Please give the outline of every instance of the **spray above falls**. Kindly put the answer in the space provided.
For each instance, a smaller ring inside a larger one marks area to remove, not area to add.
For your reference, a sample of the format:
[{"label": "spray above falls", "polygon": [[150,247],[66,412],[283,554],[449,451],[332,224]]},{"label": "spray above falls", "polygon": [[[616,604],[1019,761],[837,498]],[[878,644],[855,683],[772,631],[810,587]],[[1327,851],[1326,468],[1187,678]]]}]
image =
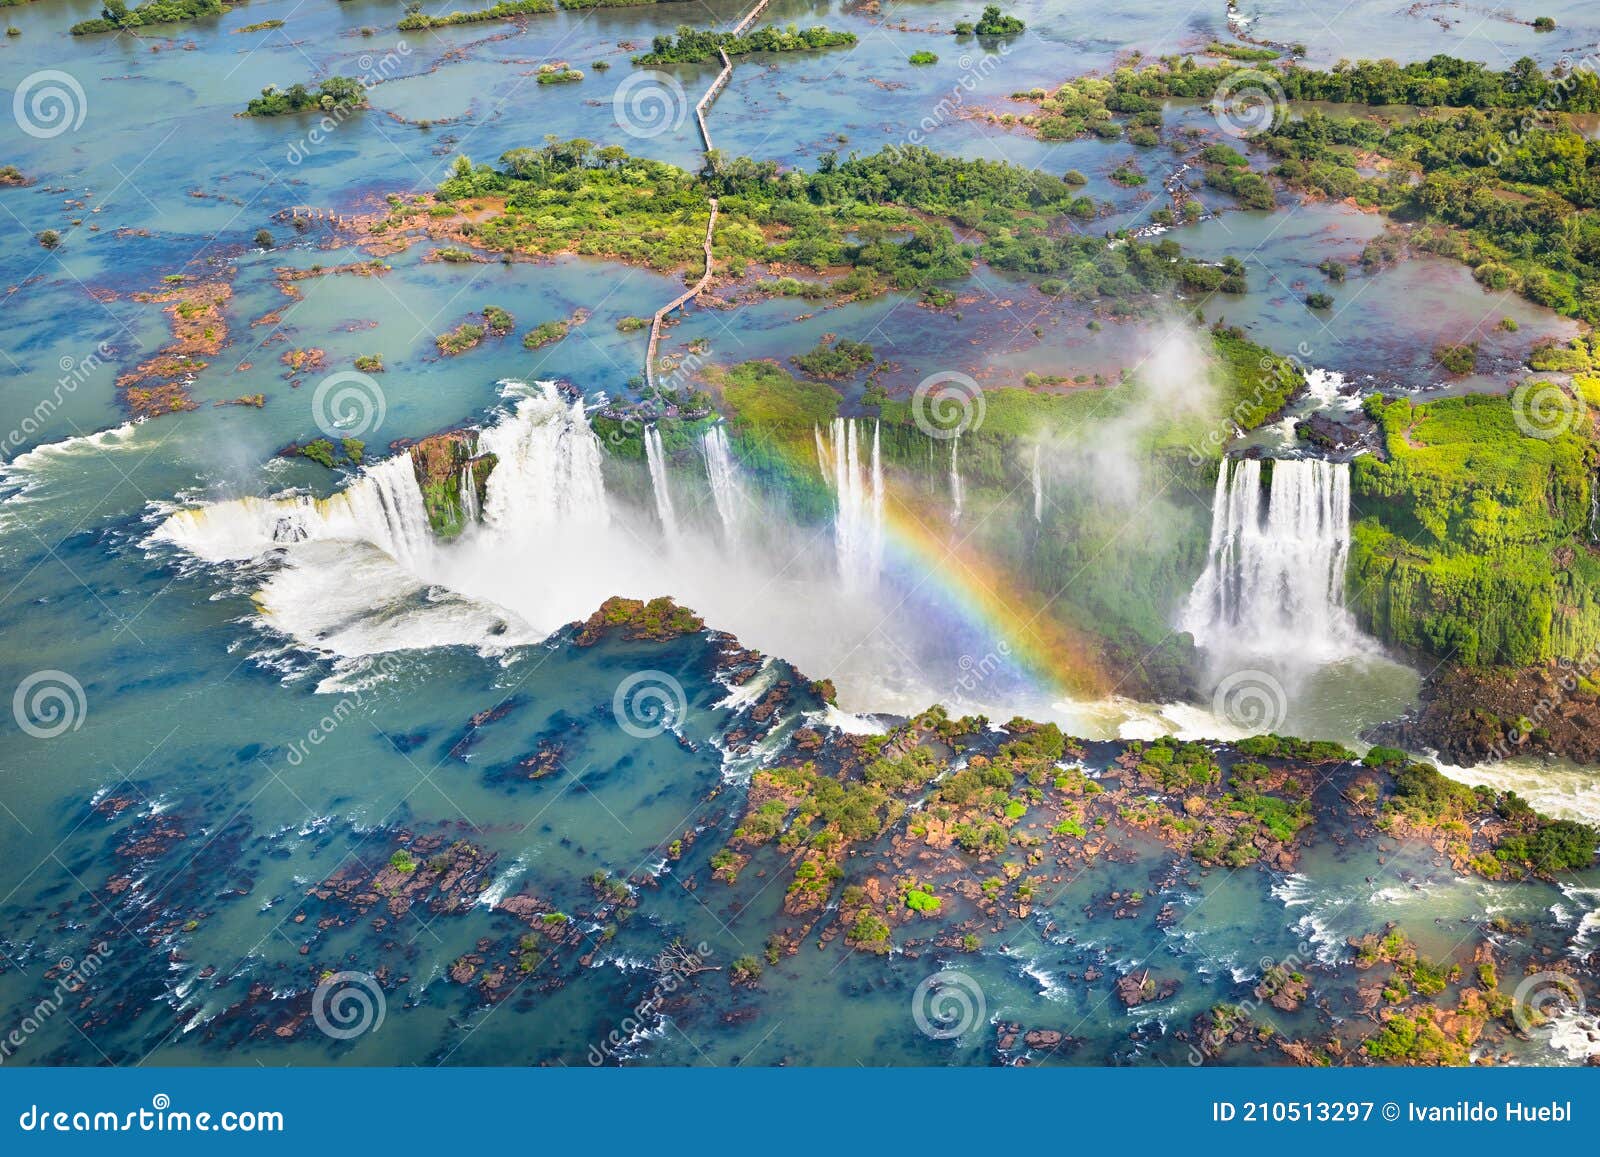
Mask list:
[{"label": "spray above falls", "polygon": [[[652,428],[641,433],[649,486],[633,500],[629,486],[609,487],[609,472],[632,467],[607,455],[580,401],[564,397],[553,383],[508,383],[498,417],[449,457],[449,472],[434,479],[415,450],[369,465],[331,497],[236,498],[176,511],[152,536],[208,563],[246,563],[259,622],[304,647],[343,659],[415,648],[462,645],[503,655],[590,616],[604,598],[670,596],[750,646],[790,660],[812,677],[834,679],[854,709],[909,712],[951,696],[964,657],[994,651],[989,625],[929,592],[908,594],[883,574],[887,500],[879,430],[871,421],[839,419],[816,431],[820,468],[837,500],[830,535],[783,517],[787,504],[768,495],[738,463],[725,428],[713,424],[687,449],[673,454]],[[428,518],[435,487],[444,487],[466,523],[459,534],[435,533]],[[480,475],[460,473],[461,457],[493,465]],[[997,689],[1011,676],[1007,670],[988,681]]]}]

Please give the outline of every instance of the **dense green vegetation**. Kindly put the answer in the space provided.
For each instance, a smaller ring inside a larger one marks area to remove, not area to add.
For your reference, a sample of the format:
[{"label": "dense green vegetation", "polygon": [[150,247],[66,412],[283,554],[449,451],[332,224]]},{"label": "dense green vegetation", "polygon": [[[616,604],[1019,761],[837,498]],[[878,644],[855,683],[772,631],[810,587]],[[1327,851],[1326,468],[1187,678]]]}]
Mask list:
[{"label": "dense green vegetation", "polygon": [[[1278,159],[1272,174],[1297,189],[1380,208],[1400,220],[1416,224],[1412,244],[1471,264],[1486,286],[1516,290],[1532,300],[1593,323],[1600,320],[1600,227],[1592,211],[1600,206],[1600,146],[1572,124],[1569,114],[1600,112],[1600,80],[1592,69],[1546,74],[1525,57],[1503,72],[1444,56],[1403,66],[1386,61],[1341,65],[1325,72],[1286,64],[1267,73],[1290,101],[1417,106],[1427,111],[1415,118],[1331,116],[1315,107],[1294,118],[1283,116],[1251,142]],[[1186,57],[1069,82],[1052,92],[1037,90],[1016,95],[1039,103],[1040,112],[1021,119],[1047,138],[1115,137],[1161,127],[1161,102],[1169,97],[1210,101],[1240,64],[1201,65]],[[1247,207],[1271,208],[1271,191],[1261,176],[1214,155],[1217,145],[1202,152],[1206,184],[1234,195]],[[1381,173],[1367,175],[1374,154],[1386,162]]]},{"label": "dense green vegetation", "polygon": [[717,60],[719,49],[731,57],[759,52],[786,52],[809,51],[855,44],[857,37],[852,33],[818,26],[803,30],[792,24],[782,29],[774,25],[768,25],[740,35],[708,29],[695,29],[688,25],[679,25],[676,36],[658,35],[653,39],[651,51],[632,57],[634,64],[650,66],[679,63],[695,63]]},{"label": "dense green vegetation", "polygon": [[[1523,110],[1554,108],[1572,112],[1600,112],[1600,78],[1588,69],[1558,76],[1544,74],[1533,59],[1522,57],[1507,70],[1497,71],[1477,63],[1440,55],[1401,66],[1390,60],[1342,63],[1327,71],[1287,64],[1265,71],[1277,81],[1290,101],[1320,101],[1356,104]],[[1171,97],[1211,100],[1224,80],[1241,69],[1238,64],[1200,65],[1191,57],[1171,58],[1139,69],[1119,68],[1110,80],[1118,96]]]},{"label": "dense green vegetation", "polygon": [[477,10],[458,11],[445,15],[433,15],[419,11],[408,12],[398,24],[398,29],[407,31],[506,19],[521,15],[555,12],[556,6],[553,0],[503,0],[491,7]]},{"label": "dense green vegetation", "polygon": [[1519,428],[1517,405],[1528,406],[1528,399],[1473,395],[1418,405],[1406,400],[1368,400],[1367,411],[1382,428],[1384,457],[1362,456],[1352,464],[1352,500],[1361,518],[1355,523],[1347,577],[1351,605],[1365,625],[1384,640],[1469,665],[1538,663],[1559,656],[1579,658],[1600,642],[1600,566],[1587,544],[1595,445],[1585,417],[1548,437],[1532,437]]},{"label": "dense green vegetation", "polygon": [[580,82],[583,78],[583,73],[563,63],[548,63],[540,66],[536,74],[536,83],[543,85],[549,85]]},{"label": "dense green vegetation", "polygon": [[125,0],[106,0],[100,18],[83,21],[73,25],[70,30],[73,36],[135,28],[151,25],[192,21],[205,16],[219,15],[228,10],[224,0],[152,0],[131,10]]},{"label": "dense green vegetation", "polygon": [[1021,19],[1003,13],[998,6],[990,5],[984,8],[981,17],[972,28],[973,34],[984,37],[996,37],[1016,35],[1025,30],[1025,24]]},{"label": "dense green vegetation", "polygon": [[[1399,220],[1419,224],[1412,237],[1414,245],[1473,265],[1477,279],[1491,289],[1512,289],[1539,303],[1594,323],[1600,316],[1600,236],[1600,147],[1559,116],[1537,125],[1515,111],[1437,112],[1396,124],[1365,118],[1332,118],[1315,111],[1280,125],[1257,142],[1280,159],[1273,172],[1296,188],[1379,207]],[[1365,176],[1357,170],[1372,153],[1384,157],[1390,165],[1381,175]]]},{"label": "dense green vegetation", "polygon": [[335,76],[322,81],[315,90],[300,82],[283,91],[272,85],[263,89],[261,95],[249,102],[244,115],[256,117],[267,117],[311,111],[327,112],[342,108],[352,109],[364,107],[366,102],[365,90],[360,80],[350,77]]},{"label": "dense green vegetation", "polygon": [[[637,260],[661,269],[697,267],[701,263],[707,197],[717,196],[722,207],[713,243],[717,267],[739,277],[751,262],[778,263],[837,275],[819,295],[868,296],[890,288],[915,289],[967,275],[977,257],[998,268],[1044,277],[1048,291],[1106,303],[1112,313],[1136,310],[1135,300],[1161,289],[1242,291],[1244,266],[1232,260],[1215,267],[1184,259],[1175,241],[1107,240],[1059,227],[1062,217],[1093,218],[1096,206],[1059,177],[1009,164],[947,157],[922,148],[889,149],[869,157],[823,155],[815,173],[782,170],[776,163],[735,158],[697,175],[658,162],[631,157],[622,148],[577,140],[509,151],[498,170],[460,159],[437,195],[446,202],[485,196],[504,198],[504,212],[462,229],[487,248],[540,254],[570,252]],[[976,246],[959,244],[946,221],[977,232],[986,240]]]},{"label": "dense green vegetation", "polygon": [[1559,872],[1592,868],[1600,838],[1600,832],[1590,825],[1544,817],[1514,792],[1471,787],[1446,777],[1430,764],[1414,761],[1394,749],[1375,748],[1381,759],[1366,761],[1387,768],[1393,777],[1394,795],[1385,803],[1380,824],[1390,828],[1396,820],[1439,832],[1456,841],[1454,850],[1465,859],[1469,854],[1473,820],[1490,810],[1502,828],[1489,855],[1472,859],[1474,869],[1487,876],[1519,878],[1529,871],[1544,876]]},{"label": "dense green vegetation", "polygon": [[556,319],[541,323],[524,335],[523,342],[524,347],[530,350],[537,350],[561,340],[567,336],[571,325],[566,319]]},{"label": "dense green vegetation", "polygon": [[807,354],[798,355],[792,359],[797,368],[809,376],[826,380],[841,380],[853,376],[859,369],[872,363],[876,357],[871,344],[846,339],[830,340],[826,337]]}]

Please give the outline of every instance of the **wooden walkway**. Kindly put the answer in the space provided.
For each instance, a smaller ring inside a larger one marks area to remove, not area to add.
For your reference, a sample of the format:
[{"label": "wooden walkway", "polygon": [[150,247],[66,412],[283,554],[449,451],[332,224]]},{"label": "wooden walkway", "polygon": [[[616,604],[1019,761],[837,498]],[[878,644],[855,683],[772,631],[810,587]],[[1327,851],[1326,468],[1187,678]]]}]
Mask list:
[{"label": "wooden walkway", "polygon": [[[655,365],[662,328],[666,316],[697,296],[709,282],[713,272],[712,243],[718,212],[718,201],[711,197],[709,218],[704,247],[704,272],[698,282],[683,294],[656,312],[652,322],[645,360],[645,375],[648,388],[655,388]],[[725,49],[719,46],[718,53],[722,67],[708,89],[695,106],[695,113],[708,164],[714,148],[705,115],[732,76],[733,64]],[[741,36],[764,12],[771,0],[759,0],[732,29],[732,35]]]},{"label": "wooden walkway", "polygon": [[750,10],[733,29],[734,35],[741,35],[756,20],[769,4],[771,0],[761,0]]},{"label": "wooden walkway", "polygon": [[725,50],[719,47],[718,51],[723,65],[719,73],[708,90],[695,106],[695,112],[705,151],[708,155],[713,149],[712,140],[705,119],[705,111],[719,94],[731,76],[733,69],[732,63]]},{"label": "wooden walkway", "polygon": [[701,278],[690,288],[655,313],[651,327],[645,364],[647,385],[653,389],[655,385],[654,369],[661,332],[666,316],[697,296],[709,282],[713,271],[712,250],[713,236],[718,214],[718,202],[716,198],[710,198],[710,213],[704,243],[704,270]]}]

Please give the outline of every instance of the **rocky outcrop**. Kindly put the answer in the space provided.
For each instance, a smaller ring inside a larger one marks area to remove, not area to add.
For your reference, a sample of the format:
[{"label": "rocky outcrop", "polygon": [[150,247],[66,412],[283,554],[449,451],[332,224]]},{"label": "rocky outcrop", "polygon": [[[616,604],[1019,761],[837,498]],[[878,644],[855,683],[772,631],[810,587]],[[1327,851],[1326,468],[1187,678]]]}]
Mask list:
[{"label": "rocky outcrop", "polygon": [[1412,750],[1435,750],[1447,763],[1468,765],[1520,755],[1556,755],[1584,764],[1600,763],[1600,696],[1584,668],[1553,663],[1543,667],[1475,669],[1449,666],[1430,678],[1422,690],[1422,706],[1414,713],[1373,733],[1379,741]]}]

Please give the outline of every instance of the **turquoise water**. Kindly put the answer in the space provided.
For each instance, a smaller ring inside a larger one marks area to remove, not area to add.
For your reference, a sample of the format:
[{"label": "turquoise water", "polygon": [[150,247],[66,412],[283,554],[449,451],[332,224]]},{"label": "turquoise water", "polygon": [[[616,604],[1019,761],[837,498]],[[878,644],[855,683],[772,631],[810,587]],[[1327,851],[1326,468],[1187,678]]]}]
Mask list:
[{"label": "turquoise water", "polygon": [[[667,561],[647,498],[620,505],[608,532],[629,569],[582,568],[537,600],[583,539],[528,550],[476,596],[397,568],[368,542],[326,541],[306,555],[320,584],[286,595],[277,548],[207,563],[156,533],[176,510],[297,489],[326,496],[353,480],[278,451],[317,436],[316,373],[287,377],[282,352],[317,347],[334,369],[381,354],[384,419],[364,434],[370,455],[443,429],[505,422],[508,380],[563,379],[594,403],[640,372],[644,338],[615,328],[676,295],[678,278],[588,259],[456,266],[401,252],[380,277],[327,274],[282,293],[274,272],[367,259],[321,225],[299,236],[276,215],[297,204],[352,214],[436,184],[451,161],[576,134],[690,167],[700,159],[692,116],[658,137],[628,135],[611,109],[628,50],[685,18],[686,6],[606,10],[400,36],[394,5],[256,0],[212,21],[115,38],[69,39],[66,27],[97,12],[90,0],[51,0],[4,11],[21,36],[0,41],[0,88],[7,99],[37,70],[62,69],[81,91],[82,126],[46,140],[6,124],[6,154],[34,183],[0,191],[14,239],[0,250],[4,502],[0,506],[0,689],[49,673],[70,716],[60,734],[41,739],[7,724],[0,746],[0,1010],[19,1024],[74,962],[104,956],[85,1002],[30,1028],[12,1063],[584,1064],[652,991],[654,955],[672,938],[705,945],[722,970],[784,923],[775,854],[724,886],[707,863],[737,819],[752,737],[778,745],[804,720],[874,728],[809,701],[757,722],[716,677],[712,650],[699,635],[660,647],[542,636],[615,594],[679,594],[716,627],[838,685],[845,711],[914,710],[939,697],[988,710],[1052,715],[1093,737],[1213,726],[1167,703],[1066,703],[1005,660],[1003,635],[923,587],[903,559],[871,599],[837,588],[830,528],[785,525],[765,506],[735,561],[692,454],[675,465],[684,554]],[[673,1063],[987,1063],[997,1055],[990,1020],[1067,1033],[1082,1042],[1052,1060],[1186,1063],[1178,1028],[1252,983],[1261,958],[1334,949],[1380,909],[1442,956],[1458,950],[1447,921],[1507,911],[1534,922],[1554,952],[1582,946],[1594,895],[1464,884],[1421,856],[1395,894],[1367,885],[1372,855],[1319,846],[1297,873],[1178,871],[1154,842],[1128,841],[1126,858],[1078,879],[967,954],[927,945],[883,959],[808,940],[747,990],[710,971],[639,1020],[608,1058]],[[999,60],[928,29],[974,14],[945,0],[895,10],[889,26],[859,7],[777,2],[770,17],[852,29],[855,49],[740,63],[711,120],[719,148],[808,167],[826,150],[875,150],[919,132],[934,149],[1086,174],[1111,227],[1142,222],[1151,204],[1105,178],[1137,150],[1125,143],[1046,143],[938,108],[960,87],[962,105],[1005,109],[1009,93],[1112,65],[1124,51],[1177,52],[1226,33],[1226,15],[1163,2],[1130,14],[1021,2],[1029,36]],[[1178,234],[1198,256],[1251,250],[1250,292],[1225,310],[1258,340],[1387,389],[1429,388],[1425,333],[1399,305],[1418,299],[1463,328],[1507,314],[1523,323],[1506,357],[1565,324],[1520,302],[1488,299],[1461,268],[1419,259],[1345,285],[1337,317],[1311,332],[1297,290],[1321,256],[1358,252],[1377,221],[1339,206],[1286,207],[1276,215],[1231,212]],[[960,324],[898,296],[816,312],[790,301],[690,313],[668,335],[668,354],[707,339],[713,362],[793,357],[831,331],[874,343],[897,390],[945,368],[1012,385],[1026,372],[1116,372],[1148,334],[1134,323],[1087,331],[1082,313],[982,268],[963,286]],[[227,342],[192,383],[193,411],[132,424],[116,400],[115,381],[169,340],[160,305],[133,300],[173,275],[228,283]],[[316,893],[342,872],[373,874],[418,838],[446,850],[465,839],[479,867],[454,898],[357,908]],[[262,86],[335,73],[374,73],[373,107],[313,143],[303,122],[234,117]],[[1340,739],[1405,705],[1414,685],[1392,669],[1309,697],[1297,718]],[[387,1010],[382,1028],[344,1041],[306,1020],[319,980],[343,970],[377,976]],[[978,976],[987,1008],[981,1026],[945,1041],[918,1030],[908,1005],[936,966]],[[530,354],[513,336],[443,359],[433,339],[488,303],[510,310],[521,330],[591,310],[567,340]],[[616,688],[638,670],[666,671],[686,692],[679,731],[640,740],[615,725]],[[574,925],[525,983],[515,948],[529,926],[495,905],[524,891]],[[1175,996],[1133,1013],[1108,998],[1107,977],[1145,965],[1184,981]],[[1083,913],[1110,892],[1147,889],[1190,915],[1176,926]],[[1263,9],[1258,34],[1306,41],[1314,60],[1346,53],[1335,38]],[[1386,45],[1405,60],[1457,45],[1412,19]],[[610,905],[588,880],[598,870],[632,881],[637,907]],[[581,85],[537,86],[528,76],[557,58],[589,71]],[[407,646],[332,646],[385,629]],[[673,69],[693,102],[711,70]],[[967,692],[963,674],[999,653],[981,688]],[[692,17],[732,19],[739,6],[715,0]],[[55,252],[22,240],[47,228],[65,235]],[[1170,496],[1203,519],[1209,494]],[[934,69],[905,63],[923,47],[941,54]],[[260,392],[264,408],[217,404]],[[1028,494],[1006,515],[1027,524]],[[282,30],[238,31],[280,17]]]}]

